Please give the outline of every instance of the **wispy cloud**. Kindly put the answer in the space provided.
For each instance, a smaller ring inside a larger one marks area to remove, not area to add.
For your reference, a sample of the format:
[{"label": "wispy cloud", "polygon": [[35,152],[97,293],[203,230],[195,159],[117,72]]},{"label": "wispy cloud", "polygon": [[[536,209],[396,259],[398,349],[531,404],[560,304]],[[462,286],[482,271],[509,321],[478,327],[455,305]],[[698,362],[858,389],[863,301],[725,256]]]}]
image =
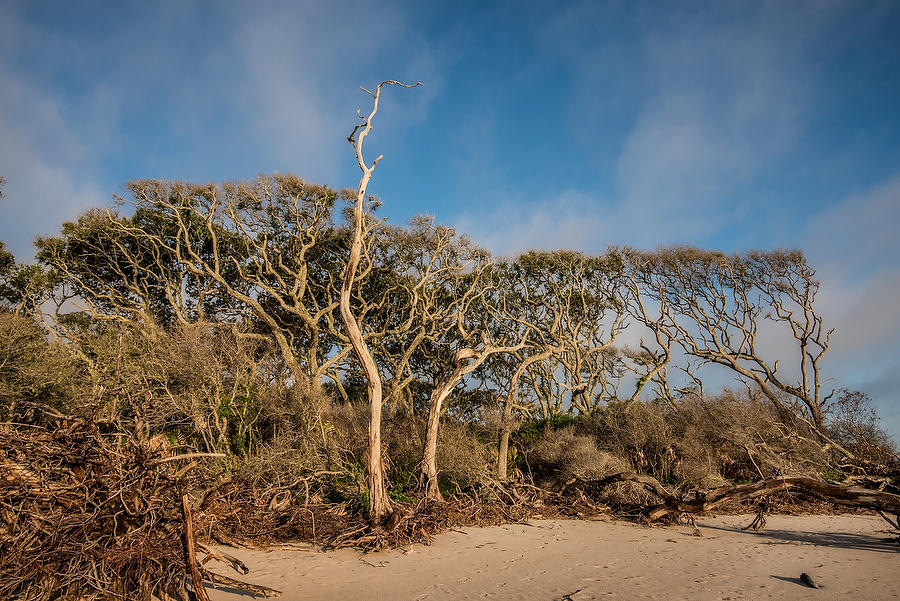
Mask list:
[{"label": "wispy cloud", "polygon": [[527,204],[510,199],[492,201],[490,211],[464,212],[455,221],[456,228],[468,234],[480,244],[501,255],[514,255],[529,249],[577,249],[589,252],[602,250],[608,245],[616,224],[604,219],[602,211],[596,210],[596,202],[589,196],[577,191],[563,191],[549,203]]},{"label": "wispy cloud", "polygon": [[897,264],[900,248],[897,228],[900,223],[900,171],[891,178],[861,193],[853,195],[815,216],[806,227],[806,248],[812,264],[818,268],[818,277],[823,281],[820,303],[836,327],[835,356],[842,361],[854,361],[856,368],[875,367],[900,356],[900,314],[895,310],[900,295],[900,268]]}]

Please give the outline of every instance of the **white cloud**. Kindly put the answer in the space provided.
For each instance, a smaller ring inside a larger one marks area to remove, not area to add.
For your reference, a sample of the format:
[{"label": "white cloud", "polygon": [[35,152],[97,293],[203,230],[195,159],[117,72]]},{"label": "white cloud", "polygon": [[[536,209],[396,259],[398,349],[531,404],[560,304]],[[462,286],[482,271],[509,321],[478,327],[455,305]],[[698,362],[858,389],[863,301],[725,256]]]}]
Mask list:
[{"label": "white cloud", "polygon": [[516,202],[508,199],[493,202],[489,211],[464,212],[453,222],[456,228],[472,237],[474,241],[500,255],[514,255],[529,249],[545,249],[550,250],[563,248],[597,252],[608,245],[615,224],[603,219],[603,211],[598,209],[594,199],[580,192],[569,190],[546,202],[538,203]]},{"label": "white cloud", "polygon": [[56,30],[42,22],[27,19],[23,4],[0,6],[0,172],[8,181],[0,235],[20,257],[31,255],[28,240],[37,233],[50,233],[88,206],[105,203],[127,178],[172,177],[203,180],[254,175],[256,171],[290,170],[320,182],[341,186],[341,172],[355,173],[351,150],[344,140],[355,122],[355,108],[366,108],[370,101],[357,88],[390,77],[423,79],[430,85],[414,94],[391,94],[379,123],[386,135],[373,136],[373,152],[396,141],[404,129],[427,118],[429,105],[441,88],[440,65],[426,40],[414,32],[398,8],[371,6],[361,2],[338,5],[304,2],[263,6],[248,3],[232,5],[227,12],[212,12],[203,4],[167,3],[118,8],[103,17],[117,26],[89,34],[76,28]]},{"label": "white cloud", "polygon": [[833,348],[833,361],[844,369],[847,379],[856,371],[874,380],[883,380],[881,371],[893,369],[892,364],[900,354],[900,313],[896,310],[900,297],[900,266],[896,263],[900,254],[900,238],[896,235],[900,222],[900,172],[892,177],[867,191],[848,198],[813,218],[806,228],[806,246],[811,263],[817,267],[822,286],[818,302],[836,330]]}]

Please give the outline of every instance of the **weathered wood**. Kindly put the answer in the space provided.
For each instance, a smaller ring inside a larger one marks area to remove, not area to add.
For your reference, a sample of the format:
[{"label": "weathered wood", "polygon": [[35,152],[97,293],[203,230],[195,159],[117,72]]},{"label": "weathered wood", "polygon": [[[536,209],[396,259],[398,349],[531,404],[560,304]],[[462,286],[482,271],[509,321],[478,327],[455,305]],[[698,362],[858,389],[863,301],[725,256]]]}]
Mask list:
[{"label": "weathered wood", "polygon": [[700,494],[695,498],[685,499],[670,492],[651,476],[624,472],[603,479],[587,482],[594,486],[603,487],[616,482],[631,481],[643,485],[645,489],[661,498],[663,502],[653,507],[649,507],[645,516],[648,522],[656,521],[671,514],[690,513],[698,513],[713,510],[731,501],[742,501],[765,497],[781,491],[797,490],[819,496],[833,503],[845,506],[863,508],[900,515],[900,495],[856,486],[843,486],[831,484],[805,476],[793,475],[773,477],[747,484],[724,486]]},{"label": "weathered wood", "polygon": [[193,585],[193,591],[194,595],[198,601],[209,601],[209,598],[203,585],[203,581],[198,568],[194,546],[194,540],[192,519],[189,499],[187,494],[182,496],[182,507],[184,515],[185,535],[185,560],[189,568]]},{"label": "weathered wood", "polygon": [[351,295],[361,257],[364,237],[365,201],[367,197],[367,187],[380,156],[368,166],[363,155],[363,142],[373,128],[372,121],[378,111],[381,90],[384,85],[395,85],[407,88],[423,84],[404,84],[394,80],[380,82],[373,92],[363,89],[373,97],[373,107],[368,116],[359,115],[363,121],[354,128],[348,139],[355,151],[359,168],[362,172],[353,209],[353,235],[350,254],[345,267],[339,302],[340,313],[353,349],[363,369],[367,384],[370,412],[368,445],[369,515],[374,524],[379,524],[392,507],[384,483],[384,471],[382,459],[381,421],[383,399],[383,388],[380,373],[362,333],[361,326],[351,308]]},{"label": "weathered wood", "polygon": [[206,579],[211,582],[251,593],[258,596],[267,597],[275,597],[280,595],[281,591],[260,585],[251,584],[218,574],[210,572],[205,572]]}]

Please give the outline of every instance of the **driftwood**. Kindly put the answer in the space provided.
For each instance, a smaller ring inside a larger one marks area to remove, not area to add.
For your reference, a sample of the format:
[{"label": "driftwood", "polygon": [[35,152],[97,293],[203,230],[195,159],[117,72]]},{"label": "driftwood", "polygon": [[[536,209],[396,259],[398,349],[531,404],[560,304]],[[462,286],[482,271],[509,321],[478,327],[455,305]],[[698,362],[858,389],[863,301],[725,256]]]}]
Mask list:
[{"label": "driftwood", "polygon": [[729,502],[764,498],[778,492],[794,490],[814,495],[839,505],[862,508],[895,515],[900,519],[900,495],[856,486],[841,486],[827,483],[805,476],[794,475],[773,477],[748,484],[724,486],[704,492],[694,493],[692,497],[678,495],[669,491],[657,480],[650,476],[632,473],[619,473],[600,480],[585,482],[593,487],[601,488],[617,482],[628,481],[637,483],[661,499],[662,503],[646,508],[644,516],[648,522],[653,522],[670,515],[711,511]]},{"label": "driftwood", "polygon": [[184,519],[184,529],[185,561],[189,569],[194,593],[198,601],[210,601],[203,586],[203,580],[198,567],[195,550],[195,544],[193,530],[193,523],[188,495],[182,495],[182,504]]}]

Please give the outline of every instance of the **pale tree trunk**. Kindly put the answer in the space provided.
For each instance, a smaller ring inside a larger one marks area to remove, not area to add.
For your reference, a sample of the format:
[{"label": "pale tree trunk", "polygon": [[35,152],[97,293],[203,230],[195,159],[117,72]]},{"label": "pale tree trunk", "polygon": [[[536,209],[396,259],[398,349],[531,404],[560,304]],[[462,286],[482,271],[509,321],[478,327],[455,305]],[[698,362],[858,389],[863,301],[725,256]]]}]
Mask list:
[{"label": "pale tree trunk", "polygon": [[362,228],[362,205],[365,187],[371,174],[370,169],[364,175],[360,185],[361,192],[354,212],[356,221],[355,234],[342,288],[340,302],[340,311],[355,353],[363,368],[366,378],[370,409],[368,444],[369,515],[373,522],[378,523],[390,509],[390,502],[385,489],[381,449],[381,418],[383,399],[382,383],[375,363],[364,340],[358,323],[350,308],[350,297],[356,270],[360,259]]},{"label": "pale tree trunk", "polygon": [[512,418],[513,409],[516,403],[518,382],[529,366],[537,362],[545,360],[560,349],[554,348],[528,357],[519,365],[512,378],[505,403],[498,446],[497,465],[497,479],[502,482],[508,479],[508,457],[509,441],[513,427]]},{"label": "pale tree trunk", "polygon": [[363,232],[364,208],[367,186],[376,165],[382,157],[376,158],[370,167],[366,164],[362,152],[363,142],[372,128],[372,120],[378,110],[381,87],[385,85],[400,85],[404,87],[416,87],[390,80],[380,83],[374,93],[367,91],[373,98],[373,107],[368,117],[362,117],[363,123],[357,126],[348,138],[356,152],[358,164],[363,174],[359,183],[354,210],[354,232],[350,255],[347,262],[340,297],[339,307],[352,347],[363,368],[366,379],[370,408],[368,443],[368,459],[369,517],[377,526],[392,507],[384,483],[384,472],[382,460],[381,419],[383,400],[383,388],[377,366],[364,340],[360,326],[350,307],[350,299],[354,281],[361,256]]},{"label": "pale tree trunk", "polygon": [[440,417],[443,409],[443,403],[455,387],[463,375],[461,367],[457,367],[449,378],[434,390],[430,398],[429,411],[426,428],[426,434],[423,455],[423,461],[422,476],[424,480],[424,493],[427,498],[443,501],[439,486],[436,458],[438,433]]},{"label": "pale tree trunk", "polygon": [[454,357],[454,370],[449,377],[437,386],[431,395],[424,447],[422,469],[422,481],[425,497],[439,501],[443,500],[438,483],[438,472],[436,459],[439,424],[444,402],[462,378],[476,369],[492,354],[502,352],[514,352],[522,347],[525,343],[521,343],[514,347],[502,347],[486,346],[482,351],[468,348],[457,351]]},{"label": "pale tree trunk", "polygon": [[508,479],[508,464],[509,442],[512,430],[511,418],[511,411],[504,410],[504,416],[499,439],[498,450],[497,477],[499,481],[504,482]]},{"label": "pale tree trunk", "polygon": [[[432,393],[430,400],[423,454],[422,471],[421,475],[425,498],[444,501],[439,488],[437,464],[436,460],[439,424],[444,402],[465,374],[469,373],[475,369],[482,363],[489,353],[488,349],[479,352],[473,349],[460,349],[454,356],[454,369],[450,376],[437,386]],[[464,363],[470,359],[475,359],[469,364]]]}]

